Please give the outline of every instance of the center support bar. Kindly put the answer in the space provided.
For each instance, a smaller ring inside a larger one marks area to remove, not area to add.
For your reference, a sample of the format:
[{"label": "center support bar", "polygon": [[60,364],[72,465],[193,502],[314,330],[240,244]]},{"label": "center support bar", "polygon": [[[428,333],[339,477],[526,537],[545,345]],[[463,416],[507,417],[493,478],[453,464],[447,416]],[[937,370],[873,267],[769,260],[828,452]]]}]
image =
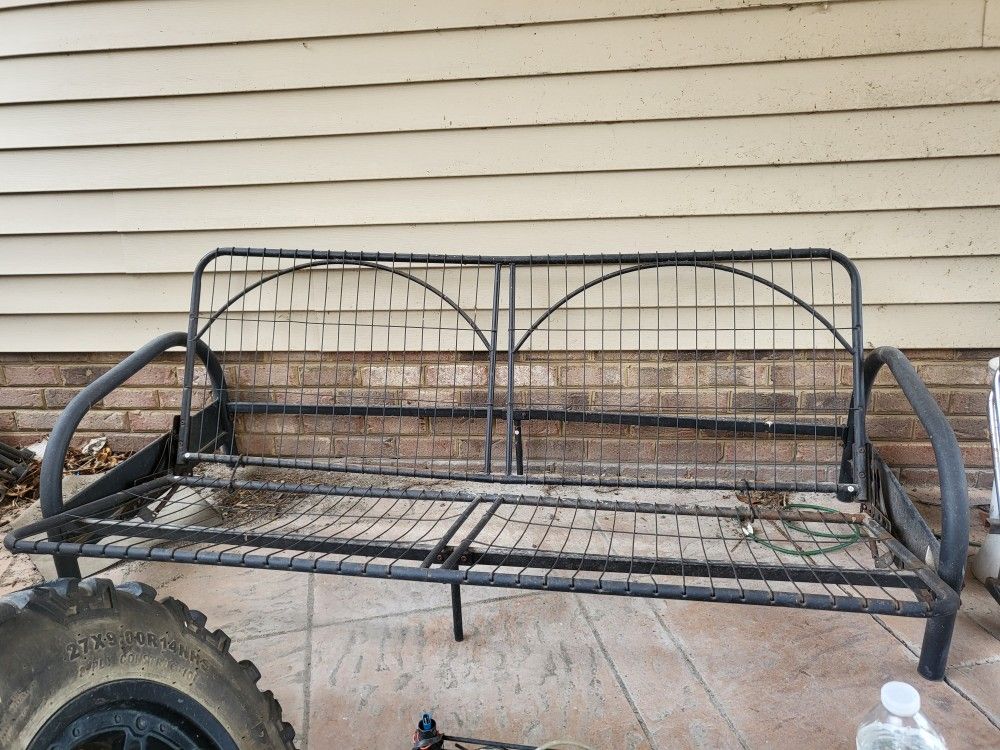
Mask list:
[{"label": "center support bar", "polygon": [[[512,421],[537,420],[608,424],[632,426],[720,430],[758,434],[795,435],[806,437],[844,437],[845,428],[834,425],[810,424],[769,420],[759,421],[749,420],[632,413],[576,411],[557,409],[515,409],[511,410]],[[482,407],[414,407],[375,405],[319,405],[237,401],[228,404],[229,411],[236,413],[273,415],[404,417],[473,418],[488,419],[495,416],[494,410]]]}]

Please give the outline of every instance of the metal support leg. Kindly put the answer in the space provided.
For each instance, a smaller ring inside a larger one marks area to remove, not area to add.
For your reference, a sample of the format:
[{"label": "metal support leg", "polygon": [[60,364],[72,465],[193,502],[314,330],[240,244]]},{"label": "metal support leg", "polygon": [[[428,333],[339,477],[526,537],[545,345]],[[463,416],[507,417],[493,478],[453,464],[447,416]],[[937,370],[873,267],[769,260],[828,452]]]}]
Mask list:
[{"label": "metal support leg", "polygon": [[521,421],[515,419],[514,426],[515,452],[516,470],[517,475],[524,476],[524,467],[523,444]]},{"label": "metal support leg", "polygon": [[454,634],[455,640],[459,642],[464,641],[464,635],[461,604],[461,596],[460,585],[456,584],[451,584],[451,594]]},{"label": "metal support leg", "polygon": [[62,555],[53,555],[53,559],[57,575],[61,578],[82,578],[78,558],[74,556]]},{"label": "metal support leg", "polygon": [[949,650],[957,617],[957,613],[946,616],[928,618],[926,625],[919,660],[918,671],[922,676],[930,680],[940,680],[944,677],[947,664]]}]

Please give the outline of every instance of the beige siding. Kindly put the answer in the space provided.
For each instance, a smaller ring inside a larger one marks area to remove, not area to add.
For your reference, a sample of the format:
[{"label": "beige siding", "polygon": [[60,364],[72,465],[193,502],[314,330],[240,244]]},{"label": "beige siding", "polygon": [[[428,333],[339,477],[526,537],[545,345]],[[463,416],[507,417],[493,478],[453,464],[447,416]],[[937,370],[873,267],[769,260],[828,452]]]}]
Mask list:
[{"label": "beige siding", "polygon": [[859,260],[865,284],[868,343],[934,347],[995,345],[1000,308],[1000,0],[843,0],[831,3],[792,3],[767,0],[588,0],[574,3],[309,0],[295,10],[263,0],[117,0],[44,4],[0,2],[0,257],[17,261],[0,267],[0,340],[8,350],[106,350],[132,347],[159,331],[183,326],[190,268],[207,249],[220,245],[513,253],[830,245]]},{"label": "beige siding", "polygon": [[[172,0],[132,3],[114,1],[90,3],[88,7],[61,9],[61,25],[45,25],[46,17],[36,10],[10,15],[4,28],[0,30],[0,44],[7,55],[287,39],[302,39],[431,30],[489,27],[517,24],[686,13],[788,4],[788,0],[573,0],[569,2],[539,2],[535,0],[464,0],[455,3],[444,0],[423,0],[417,4],[391,0],[296,0],[294,11],[272,0],[216,0],[210,3]],[[39,4],[50,0],[0,0],[0,7]]]},{"label": "beige siding", "polygon": [[318,88],[410,82],[454,80],[715,65],[977,47],[983,42],[982,3],[965,0],[921,0],[918,14],[906,0],[874,0],[823,6],[805,6],[793,12],[777,7],[730,12],[456,30],[270,42],[76,54],[70,67],[62,56],[41,55],[0,61],[0,102],[24,102]]},{"label": "beige siding", "polygon": [[207,96],[162,97],[0,106],[0,144],[16,148],[111,144],[155,143],[501,127],[521,125],[716,118],[852,110],[874,112],[891,108],[1000,101],[1000,49],[962,51],[673,69],[336,88]]},{"label": "beige siding", "polygon": [[978,105],[787,115],[768,118],[742,117],[477,129],[262,140],[257,139],[192,143],[4,151],[0,152],[0,191],[21,192],[244,185],[510,174],[571,173],[625,170],[859,162],[996,154],[1000,148],[1000,103]]}]

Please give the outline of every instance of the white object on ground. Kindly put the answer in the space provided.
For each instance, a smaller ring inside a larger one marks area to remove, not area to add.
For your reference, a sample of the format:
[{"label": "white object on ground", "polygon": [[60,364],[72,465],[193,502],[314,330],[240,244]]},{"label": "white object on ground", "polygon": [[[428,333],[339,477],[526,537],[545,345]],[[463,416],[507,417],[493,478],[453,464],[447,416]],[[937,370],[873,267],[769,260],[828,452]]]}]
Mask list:
[{"label": "white object on ground", "polygon": [[[1000,524],[1000,357],[990,359],[988,366],[992,389],[988,401],[987,409],[994,466],[994,480],[991,497],[989,519],[992,525]],[[976,578],[982,582],[991,577],[1000,577],[1000,534],[988,534],[982,546],[972,559],[971,571]]]},{"label": "white object on ground", "polygon": [[26,450],[32,452],[37,460],[42,460],[48,443],[48,437],[41,440],[26,447]]},{"label": "white object on ground", "polygon": [[920,713],[920,697],[918,691],[907,683],[891,681],[881,687],[880,703],[865,716],[860,725],[856,737],[856,750],[946,750],[944,740],[924,715]]},{"label": "white object on ground", "polygon": [[97,453],[107,445],[108,441],[107,437],[102,436],[91,439],[81,447],[81,452],[86,455],[93,455]]}]

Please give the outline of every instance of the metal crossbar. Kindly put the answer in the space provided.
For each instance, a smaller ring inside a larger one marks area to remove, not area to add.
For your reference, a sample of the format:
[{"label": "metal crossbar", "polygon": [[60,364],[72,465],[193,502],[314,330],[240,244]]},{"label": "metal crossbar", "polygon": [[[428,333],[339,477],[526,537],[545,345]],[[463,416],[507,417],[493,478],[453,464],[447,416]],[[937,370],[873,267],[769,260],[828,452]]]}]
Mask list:
[{"label": "metal crossbar", "polygon": [[[863,498],[864,404],[858,401],[862,346],[859,282],[851,262],[828,249],[584,256],[506,257],[231,249],[216,250],[195,271],[179,450],[185,461],[503,482],[838,492],[842,497]],[[192,434],[191,418],[211,397],[209,381],[195,369],[195,343],[216,351],[228,383],[225,411],[236,423],[235,439],[220,452],[197,452],[203,436]]]}]

